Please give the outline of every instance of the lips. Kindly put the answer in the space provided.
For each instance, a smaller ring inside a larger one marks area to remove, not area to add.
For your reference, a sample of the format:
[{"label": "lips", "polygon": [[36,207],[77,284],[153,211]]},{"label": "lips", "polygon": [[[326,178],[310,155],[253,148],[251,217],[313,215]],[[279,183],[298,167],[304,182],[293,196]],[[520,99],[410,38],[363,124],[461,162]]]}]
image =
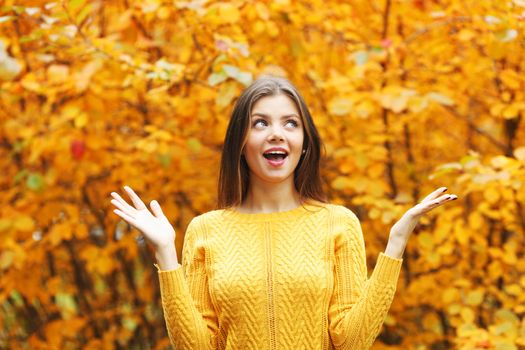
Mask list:
[{"label": "lips", "polygon": [[267,150],[263,153],[263,155],[266,159],[271,160],[277,161],[284,160],[288,155],[288,151],[285,149],[281,147],[274,147]]},{"label": "lips", "polygon": [[281,147],[276,147],[266,150],[263,154],[263,155],[266,159],[268,163],[269,164],[274,167],[278,167],[282,166],[285,162],[288,155],[288,151],[285,149]]}]

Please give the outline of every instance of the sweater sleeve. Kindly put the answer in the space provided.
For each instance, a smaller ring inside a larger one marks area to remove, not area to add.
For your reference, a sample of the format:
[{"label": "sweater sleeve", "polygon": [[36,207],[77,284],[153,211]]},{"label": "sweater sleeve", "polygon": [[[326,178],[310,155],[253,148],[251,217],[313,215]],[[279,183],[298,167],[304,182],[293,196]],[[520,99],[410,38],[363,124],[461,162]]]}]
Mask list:
[{"label": "sweater sleeve", "polygon": [[185,235],[182,256],[182,265],[173,270],[161,271],[157,265],[163,310],[169,338],[172,344],[177,350],[192,349],[215,349],[214,341],[218,328],[217,316],[209,295],[208,282],[205,265],[205,252],[202,228],[195,217],[189,224]]},{"label": "sweater sleeve", "polygon": [[334,254],[335,258],[334,277],[334,287],[329,307],[329,332],[336,349],[346,349],[365,350],[370,348],[380,331],[386,317],[394,296],[403,259],[396,259],[380,253],[374,270],[369,280],[367,276],[366,256],[364,240],[360,222],[353,212],[345,208],[345,214],[334,218],[335,236]]}]

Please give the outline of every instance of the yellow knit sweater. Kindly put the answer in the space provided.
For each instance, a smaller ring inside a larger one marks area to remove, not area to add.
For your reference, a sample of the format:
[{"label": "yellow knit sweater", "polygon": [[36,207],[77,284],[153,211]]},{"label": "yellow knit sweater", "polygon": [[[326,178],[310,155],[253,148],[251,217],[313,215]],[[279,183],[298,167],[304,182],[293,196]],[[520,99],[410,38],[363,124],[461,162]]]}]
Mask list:
[{"label": "yellow knit sweater", "polygon": [[214,210],[194,218],[188,226],[184,240],[182,265],[173,270],[161,271],[157,265],[163,309],[169,337],[176,349],[369,349],[380,331],[394,296],[402,261],[380,253],[374,271],[368,280],[364,240],[359,220],[351,210],[339,205],[311,202],[303,206],[284,212],[253,214],[241,213],[232,209]]}]

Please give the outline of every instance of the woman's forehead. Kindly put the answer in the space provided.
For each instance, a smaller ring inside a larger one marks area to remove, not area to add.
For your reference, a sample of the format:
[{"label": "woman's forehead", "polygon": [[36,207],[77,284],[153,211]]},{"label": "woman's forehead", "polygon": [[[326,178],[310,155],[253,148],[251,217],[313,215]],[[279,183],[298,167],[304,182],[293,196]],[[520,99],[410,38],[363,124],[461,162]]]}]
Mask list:
[{"label": "woman's forehead", "polygon": [[294,100],[287,96],[282,94],[277,95],[265,96],[258,100],[254,103],[250,112],[250,115],[260,114],[260,115],[268,117],[276,117],[289,116],[294,114],[299,117],[300,116],[300,112]]}]

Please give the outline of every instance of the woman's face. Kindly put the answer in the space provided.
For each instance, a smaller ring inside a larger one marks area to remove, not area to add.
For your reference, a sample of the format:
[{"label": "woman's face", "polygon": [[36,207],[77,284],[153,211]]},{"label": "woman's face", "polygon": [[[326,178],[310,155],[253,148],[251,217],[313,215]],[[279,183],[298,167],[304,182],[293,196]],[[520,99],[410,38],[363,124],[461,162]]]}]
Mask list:
[{"label": "woman's face", "polygon": [[304,129],[298,109],[292,99],[284,94],[261,97],[253,106],[247,140],[242,152],[250,169],[250,176],[265,182],[281,182],[291,177],[293,184],[293,174],[301,156],[304,137]]}]

